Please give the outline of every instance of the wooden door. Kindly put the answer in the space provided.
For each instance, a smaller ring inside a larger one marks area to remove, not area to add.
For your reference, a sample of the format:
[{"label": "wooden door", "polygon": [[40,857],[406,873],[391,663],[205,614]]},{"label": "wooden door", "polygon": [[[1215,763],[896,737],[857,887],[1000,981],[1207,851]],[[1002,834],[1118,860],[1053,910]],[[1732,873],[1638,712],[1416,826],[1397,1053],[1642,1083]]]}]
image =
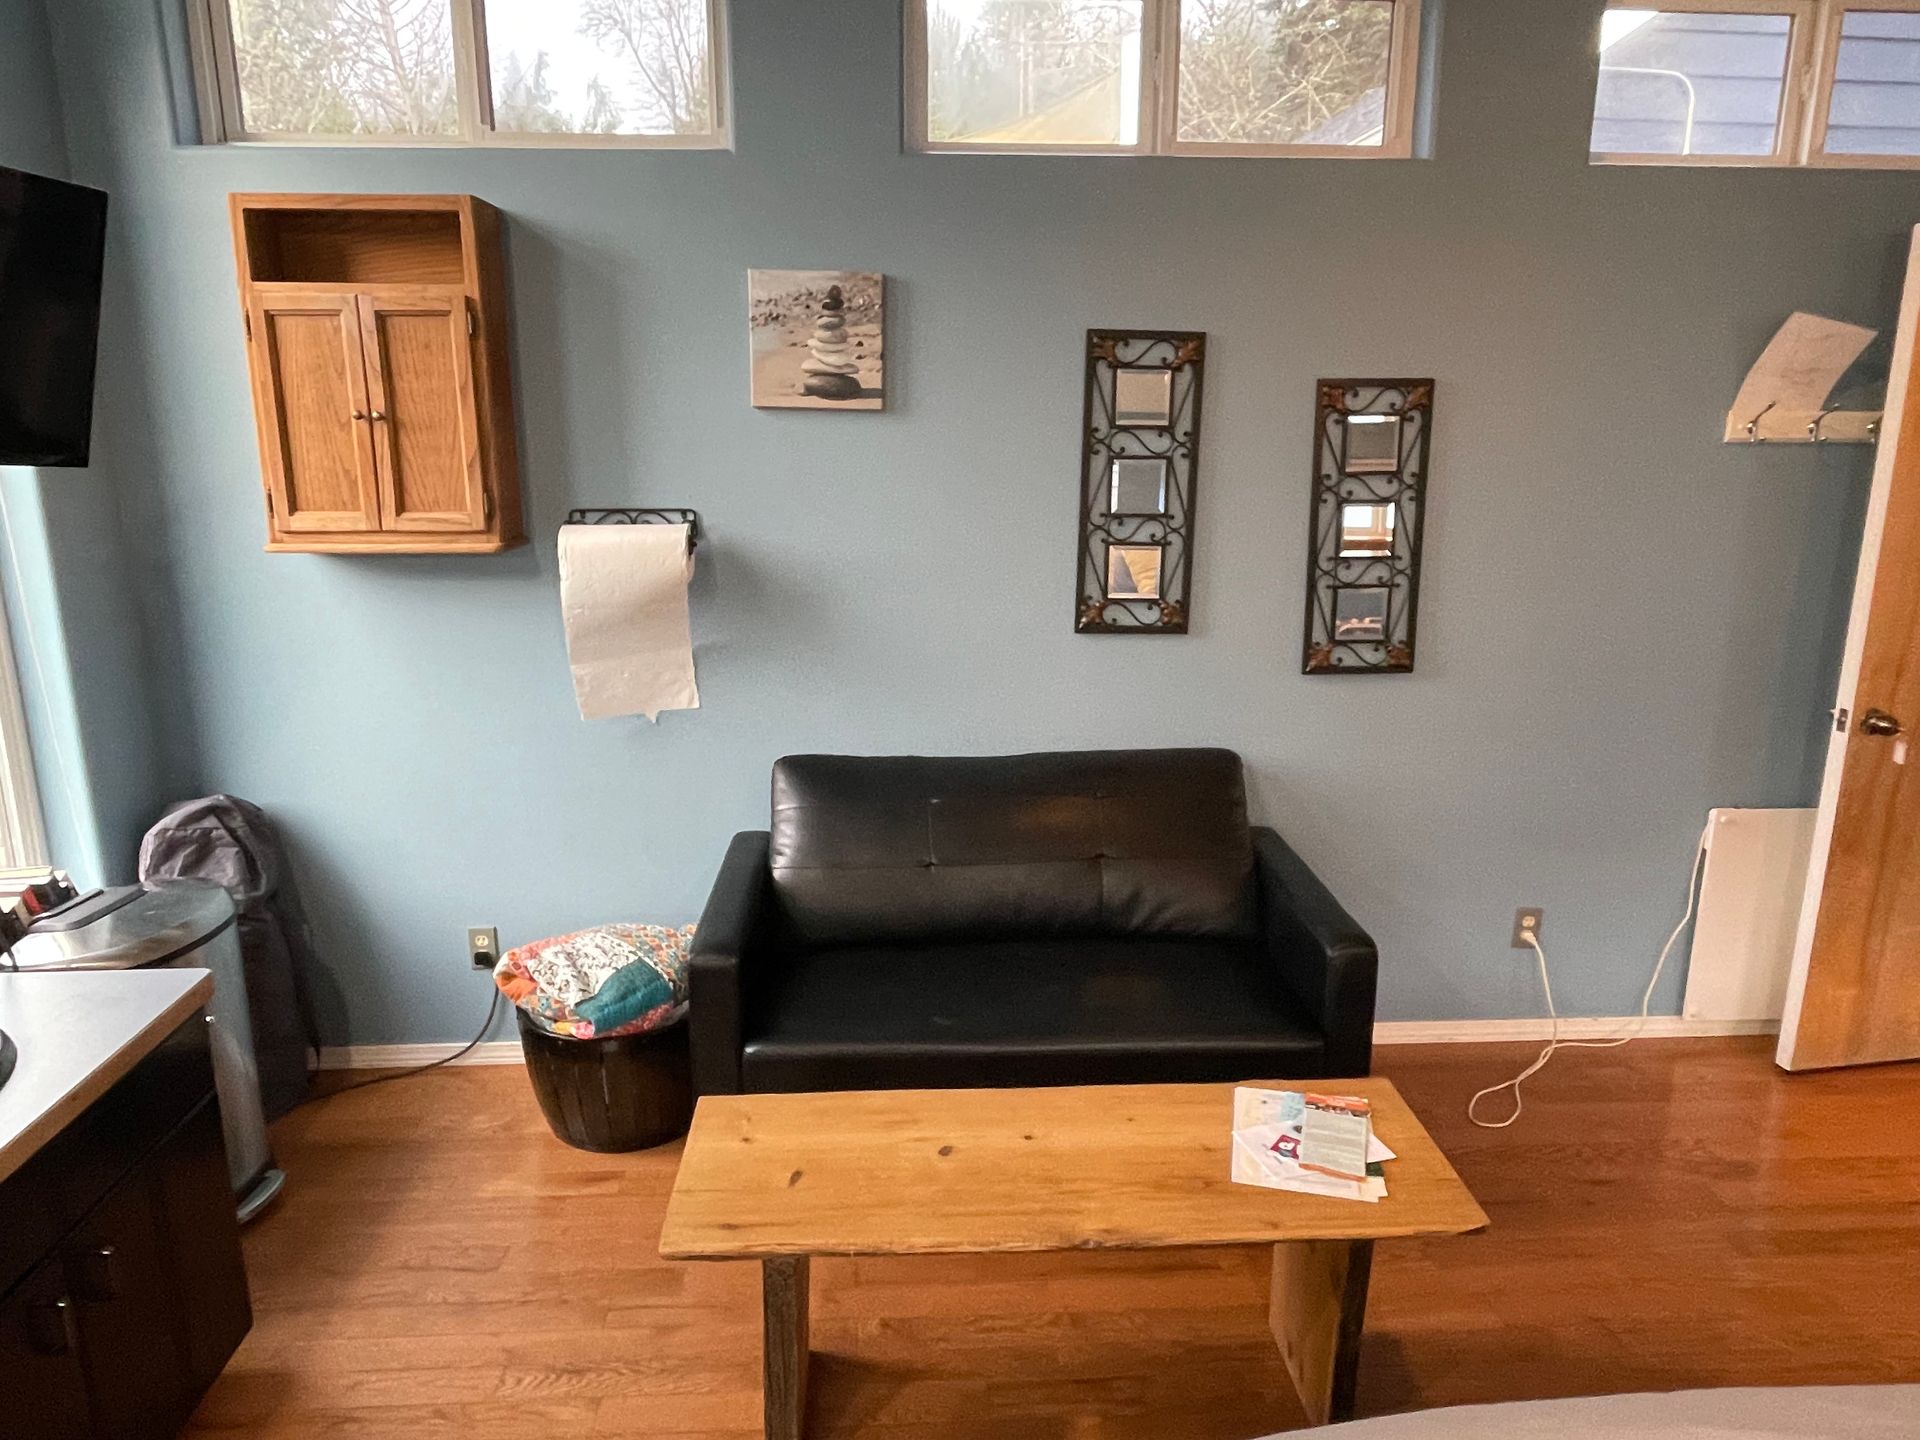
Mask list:
[{"label": "wooden door", "polygon": [[1915,230],[1839,688],[1835,719],[1777,1059],[1788,1070],[1920,1057],[1920,370],[1915,363],[1916,329],[1920,324],[1920,230]]},{"label": "wooden door", "polygon": [[460,288],[441,286],[387,286],[359,298],[360,316],[365,345],[382,528],[389,530],[469,531],[485,529],[488,521],[473,378],[472,345],[466,296]]},{"label": "wooden door", "polygon": [[299,285],[253,287],[249,320],[255,362],[253,370],[264,464],[276,533],[369,531],[379,529],[380,509],[375,475],[360,313],[355,294]]}]

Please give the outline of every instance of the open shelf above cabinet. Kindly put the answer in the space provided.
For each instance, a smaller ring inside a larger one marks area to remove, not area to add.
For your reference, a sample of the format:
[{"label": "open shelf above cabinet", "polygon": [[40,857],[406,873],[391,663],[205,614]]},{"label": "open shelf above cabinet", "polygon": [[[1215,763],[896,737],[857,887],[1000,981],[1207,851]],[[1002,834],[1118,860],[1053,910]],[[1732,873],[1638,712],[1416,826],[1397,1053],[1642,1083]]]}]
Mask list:
[{"label": "open shelf above cabinet", "polygon": [[498,210],[472,195],[234,194],[230,203],[264,487],[270,551],[357,553],[487,553],[524,543],[508,354],[504,268]]}]

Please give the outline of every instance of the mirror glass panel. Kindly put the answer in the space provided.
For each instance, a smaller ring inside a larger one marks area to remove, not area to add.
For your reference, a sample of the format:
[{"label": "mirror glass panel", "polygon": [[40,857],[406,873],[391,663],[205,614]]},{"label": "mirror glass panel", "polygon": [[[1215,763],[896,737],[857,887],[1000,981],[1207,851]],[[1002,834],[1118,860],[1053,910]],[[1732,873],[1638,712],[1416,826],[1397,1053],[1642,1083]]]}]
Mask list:
[{"label": "mirror glass panel", "polygon": [[1160,594],[1163,547],[1158,545],[1131,545],[1109,544],[1107,554],[1106,594],[1109,599],[1158,599]]},{"label": "mirror glass panel", "polygon": [[1399,415],[1379,414],[1350,414],[1345,417],[1343,469],[1348,474],[1391,473],[1399,468],[1402,420]]},{"label": "mirror glass panel", "polygon": [[1395,507],[1394,503],[1343,503],[1340,514],[1339,558],[1391,557],[1394,550]]},{"label": "mirror glass panel", "polygon": [[1122,457],[1112,461],[1110,484],[1109,513],[1116,516],[1165,514],[1167,507],[1168,460],[1160,458]]},{"label": "mirror glass panel", "polygon": [[1333,598],[1333,634],[1336,641],[1362,641],[1383,639],[1386,633],[1390,589],[1384,586],[1345,586],[1336,588]]},{"label": "mirror glass panel", "polygon": [[1114,411],[1116,426],[1166,427],[1172,421],[1172,373],[1171,369],[1117,369],[1114,375]]}]

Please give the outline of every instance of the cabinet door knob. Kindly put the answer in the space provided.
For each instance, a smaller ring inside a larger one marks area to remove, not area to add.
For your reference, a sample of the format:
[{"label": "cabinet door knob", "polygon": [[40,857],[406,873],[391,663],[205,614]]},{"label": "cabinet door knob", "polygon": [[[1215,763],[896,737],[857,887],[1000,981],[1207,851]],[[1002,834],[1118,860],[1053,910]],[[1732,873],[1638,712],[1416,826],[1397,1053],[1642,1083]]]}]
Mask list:
[{"label": "cabinet door knob", "polygon": [[387,417],[384,411],[378,410],[373,410],[370,417],[374,421],[384,421]]},{"label": "cabinet door knob", "polygon": [[121,1292],[115,1246],[108,1244],[97,1244],[87,1248],[72,1258],[70,1275],[77,1271],[75,1288],[80,1291],[82,1299],[92,1302],[102,1302],[117,1298]]},{"label": "cabinet door knob", "polygon": [[69,1299],[63,1296],[57,1300],[28,1306],[25,1317],[28,1341],[36,1352],[47,1355],[61,1355],[73,1352],[78,1346],[77,1326],[73,1307]]},{"label": "cabinet door knob", "polygon": [[351,418],[357,421],[364,421],[369,418],[368,413],[363,410],[356,409],[351,412]]}]

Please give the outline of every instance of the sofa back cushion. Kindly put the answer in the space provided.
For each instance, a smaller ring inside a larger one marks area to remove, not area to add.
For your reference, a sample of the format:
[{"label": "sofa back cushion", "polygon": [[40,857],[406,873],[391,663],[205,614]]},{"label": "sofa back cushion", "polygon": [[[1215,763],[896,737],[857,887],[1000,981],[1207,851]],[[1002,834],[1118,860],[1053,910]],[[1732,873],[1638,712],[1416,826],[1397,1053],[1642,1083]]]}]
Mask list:
[{"label": "sofa back cushion", "polygon": [[791,756],[774,766],[771,850],[772,882],[792,937],[807,945],[1058,935],[1249,936],[1254,926],[1253,864],[1241,761],[1223,748],[1070,752],[968,758]]}]

